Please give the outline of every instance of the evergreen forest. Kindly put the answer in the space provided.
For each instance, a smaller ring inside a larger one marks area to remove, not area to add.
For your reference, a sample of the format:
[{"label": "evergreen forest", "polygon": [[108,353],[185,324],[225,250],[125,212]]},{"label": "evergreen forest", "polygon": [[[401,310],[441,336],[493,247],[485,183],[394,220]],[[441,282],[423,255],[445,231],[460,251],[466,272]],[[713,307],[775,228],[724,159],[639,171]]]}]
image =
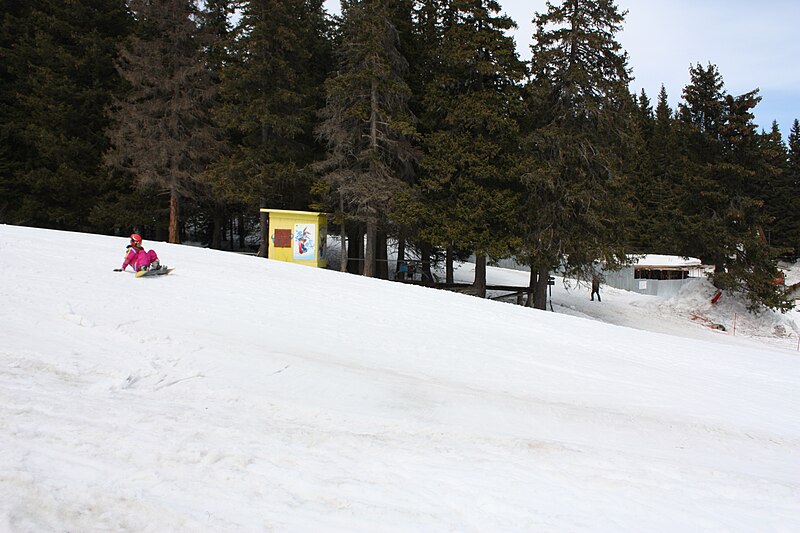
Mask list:
[{"label": "evergreen forest", "polygon": [[531,267],[532,306],[544,309],[548,275],[558,267],[587,280],[600,262],[612,269],[634,254],[653,253],[696,257],[714,268],[715,287],[747,294],[752,310],[792,308],[777,267],[778,258],[795,259],[800,251],[800,126],[796,119],[785,137],[775,121],[769,130],[756,128],[753,113],[761,98],[756,88],[744,94],[727,93],[722,72],[712,63],[687,65],[687,80],[677,108],[670,108],[667,91],[633,94],[627,54],[617,39],[627,15],[611,0],[551,0],[542,13],[532,12],[534,32],[530,61],[521,60],[508,30],[516,26],[496,0],[342,0],[341,16],[327,13],[322,0],[0,0],[0,223],[116,235],[138,232],[148,239],[199,243],[214,248],[267,253],[266,220],[259,208],[329,212],[330,230],[347,241],[339,270],[390,279],[387,245],[396,246],[399,258],[418,257],[426,270],[442,263],[451,282],[453,261],[476,256],[475,293],[486,294],[485,265],[508,257]]}]

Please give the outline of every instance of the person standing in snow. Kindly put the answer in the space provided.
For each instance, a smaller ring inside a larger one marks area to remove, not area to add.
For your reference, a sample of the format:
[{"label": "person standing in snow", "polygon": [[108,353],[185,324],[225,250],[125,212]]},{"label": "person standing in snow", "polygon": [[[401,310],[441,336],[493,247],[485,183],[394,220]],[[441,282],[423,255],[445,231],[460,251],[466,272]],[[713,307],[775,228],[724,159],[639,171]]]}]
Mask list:
[{"label": "person standing in snow", "polygon": [[145,251],[142,245],[142,239],[140,235],[134,233],[130,237],[130,243],[127,247],[126,255],[121,268],[114,271],[124,271],[129,264],[134,271],[147,270],[154,270],[160,268],[160,263],[155,250]]},{"label": "person standing in snow", "polygon": [[593,275],[592,280],[592,286],[591,299],[593,302],[596,293],[598,302],[602,302],[601,301],[599,290],[600,286],[600,281],[597,275]]}]

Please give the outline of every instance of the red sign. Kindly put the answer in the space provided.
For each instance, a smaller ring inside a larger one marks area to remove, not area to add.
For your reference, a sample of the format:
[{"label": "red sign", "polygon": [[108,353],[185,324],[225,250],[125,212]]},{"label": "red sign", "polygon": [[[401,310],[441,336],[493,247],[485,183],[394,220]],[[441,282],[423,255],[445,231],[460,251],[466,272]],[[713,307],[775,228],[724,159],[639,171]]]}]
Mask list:
[{"label": "red sign", "polygon": [[291,229],[275,229],[273,238],[274,246],[277,248],[291,248]]}]

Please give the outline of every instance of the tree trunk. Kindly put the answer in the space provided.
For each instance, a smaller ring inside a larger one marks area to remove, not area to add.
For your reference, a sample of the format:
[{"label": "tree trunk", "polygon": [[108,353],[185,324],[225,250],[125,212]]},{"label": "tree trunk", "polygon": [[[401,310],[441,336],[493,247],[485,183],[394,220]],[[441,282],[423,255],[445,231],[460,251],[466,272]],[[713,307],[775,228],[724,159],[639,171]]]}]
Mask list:
[{"label": "tree trunk", "polygon": [[340,258],[340,272],[347,272],[348,258],[348,252],[347,239],[346,224],[344,212],[344,200],[343,195],[340,190],[339,200],[341,221],[340,228],[341,243]]},{"label": "tree trunk", "polygon": [[238,230],[239,234],[238,237],[240,250],[246,250],[245,232],[246,234],[245,225],[245,218],[243,213],[241,213],[237,216],[238,224]]},{"label": "tree trunk", "polygon": [[371,96],[370,100],[371,104],[370,121],[370,145],[373,150],[377,152],[377,134],[378,112],[378,95],[377,80],[373,77],[371,84]]},{"label": "tree trunk", "polygon": [[213,217],[209,246],[213,249],[221,249],[222,243],[223,219],[223,206],[220,204],[215,204],[212,217]]},{"label": "tree trunk", "polygon": [[426,242],[421,245],[420,255],[421,253],[422,269],[422,277],[423,281],[433,282],[433,277],[431,269],[431,262],[432,248],[431,244]]},{"label": "tree trunk", "polygon": [[535,293],[537,285],[538,273],[537,269],[531,265],[530,270],[529,285],[529,289],[525,306],[528,307],[535,307]]},{"label": "tree trunk", "polygon": [[446,258],[445,262],[446,272],[446,283],[450,284],[454,284],[454,262],[453,258],[454,252],[452,247],[448,247],[446,251]]},{"label": "tree trunk", "polygon": [[[268,257],[268,235],[269,231],[268,224],[268,213],[260,211],[260,243],[257,255],[259,257]],[[266,206],[266,201],[262,201],[261,205],[264,209]]]},{"label": "tree trunk", "polygon": [[401,265],[405,265],[405,250],[406,242],[404,237],[401,235],[398,239],[398,248],[396,265],[394,275],[394,279],[398,279],[399,274],[401,271]]},{"label": "tree trunk", "polygon": [[[367,277],[375,277],[376,272],[375,268],[377,229],[377,221],[374,215],[368,215],[366,225],[366,248],[364,256],[364,260],[363,275]],[[375,157],[377,157],[377,133],[378,111],[377,80],[373,78],[371,84],[371,94],[370,99],[371,103],[370,120],[370,146]],[[374,177],[374,163],[371,161],[370,165]]]},{"label": "tree trunk", "polygon": [[486,255],[476,255],[475,264],[475,278],[472,287],[475,294],[483,298],[486,298]]},{"label": "tree trunk", "polygon": [[367,220],[366,237],[366,247],[364,257],[364,262],[363,275],[367,277],[375,277],[376,250],[377,230],[377,226],[376,221],[372,218]]},{"label": "tree trunk", "polygon": [[546,310],[547,306],[547,296],[549,273],[549,268],[538,268],[538,278],[536,284],[534,299],[535,300],[534,307],[537,309]]},{"label": "tree trunk", "polygon": [[179,199],[176,191],[173,188],[170,192],[170,204],[169,227],[168,239],[170,243],[176,244],[180,244],[179,223]]},{"label": "tree trunk", "polygon": [[353,224],[348,234],[348,260],[347,271],[353,274],[359,274],[362,272],[364,253],[364,240],[363,223],[359,223]]},{"label": "tree trunk", "polygon": [[379,230],[377,234],[376,245],[376,276],[381,279],[389,279],[388,257],[387,242],[387,236],[385,230]]}]

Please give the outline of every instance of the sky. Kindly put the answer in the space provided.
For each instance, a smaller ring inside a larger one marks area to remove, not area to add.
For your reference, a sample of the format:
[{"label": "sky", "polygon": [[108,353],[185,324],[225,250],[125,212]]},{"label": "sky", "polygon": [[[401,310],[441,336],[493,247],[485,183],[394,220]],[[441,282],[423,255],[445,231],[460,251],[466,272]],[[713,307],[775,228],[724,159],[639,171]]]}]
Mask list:
[{"label": "sky", "polygon": [[[800,531],[800,360],[797,349],[800,314],[748,316],[739,300],[726,296],[712,306],[713,287],[697,279],[677,298],[663,299],[602,287],[603,303],[589,301],[589,288],[555,282],[552,313],[460,294],[202,248],[145,241],[174,272],[167,276],[136,279],[131,272],[114,272],[122,263],[127,238],[0,225],[0,531],[227,532],[550,532],[722,531],[729,533]],[[528,273],[489,267],[489,282],[525,284]],[[458,266],[457,279],[472,279],[474,265]]]},{"label": "sky", "polygon": [[[663,83],[673,108],[678,105],[683,88],[689,83],[689,65],[712,63],[718,67],[728,93],[738,96],[757,88],[763,98],[755,110],[755,121],[759,128],[770,131],[773,120],[777,120],[784,138],[788,136],[793,121],[800,118],[800,32],[796,26],[800,16],[800,3],[796,0],[766,0],[756,3],[746,0],[618,0],[617,5],[628,13],[623,31],[619,35],[619,40],[629,55],[629,63],[635,78],[631,89],[638,93],[643,89],[654,103]],[[501,7],[520,26],[514,33],[521,58],[530,59],[530,39],[533,33],[532,21],[535,12],[545,12],[546,0],[499,0]],[[329,9],[337,10],[338,0],[328,0]]]}]

